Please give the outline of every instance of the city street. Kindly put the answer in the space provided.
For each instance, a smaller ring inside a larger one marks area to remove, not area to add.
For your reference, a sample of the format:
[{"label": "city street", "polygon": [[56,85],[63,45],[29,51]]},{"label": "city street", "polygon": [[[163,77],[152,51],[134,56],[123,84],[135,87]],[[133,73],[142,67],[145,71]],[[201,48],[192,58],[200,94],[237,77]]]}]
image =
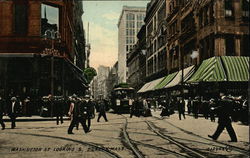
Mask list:
[{"label": "city street", "polygon": [[108,157],[122,157],[126,158],[141,157],[159,158],[168,157],[244,157],[248,157],[249,142],[249,127],[236,123],[232,123],[238,138],[238,142],[234,143],[229,143],[230,138],[226,130],[221,135],[217,141],[213,141],[206,136],[213,133],[217,127],[217,123],[212,122],[203,118],[195,119],[191,116],[186,116],[186,119],[179,120],[177,113],[165,118],[159,117],[160,111],[152,111],[154,117],[137,117],[129,118],[129,114],[119,115],[107,112],[108,122],[105,122],[102,117],[99,123],[96,116],[92,121],[91,132],[86,134],[83,131],[80,125],[79,130],[73,129],[74,135],[67,135],[67,129],[69,125],[69,120],[65,120],[63,124],[57,126],[55,121],[25,121],[17,122],[17,127],[14,129],[10,129],[10,122],[6,122],[6,129],[0,131],[0,152],[2,158],[11,158],[18,157],[22,158],[29,157],[49,157],[53,158],[76,157],[99,157],[103,158]]}]

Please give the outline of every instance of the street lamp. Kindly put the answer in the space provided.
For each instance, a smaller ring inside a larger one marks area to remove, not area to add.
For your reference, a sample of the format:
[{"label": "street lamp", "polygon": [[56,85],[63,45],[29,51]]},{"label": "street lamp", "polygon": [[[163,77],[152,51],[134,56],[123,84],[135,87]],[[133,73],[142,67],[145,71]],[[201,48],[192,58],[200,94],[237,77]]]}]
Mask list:
[{"label": "street lamp", "polygon": [[[45,33],[44,37],[46,41],[47,40],[50,39],[51,41],[51,48],[44,48],[46,49],[42,52],[45,54],[47,54],[51,55],[51,73],[50,84],[51,90],[50,92],[53,98],[54,95],[54,55],[58,55],[59,53],[59,51],[55,49],[54,48],[55,41],[57,41],[61,42],[61,40],[60,33],[58,31],[52,30],[46,30]],[[53,103],[52,101],[51,108],[51,118],[53,115]]]}]

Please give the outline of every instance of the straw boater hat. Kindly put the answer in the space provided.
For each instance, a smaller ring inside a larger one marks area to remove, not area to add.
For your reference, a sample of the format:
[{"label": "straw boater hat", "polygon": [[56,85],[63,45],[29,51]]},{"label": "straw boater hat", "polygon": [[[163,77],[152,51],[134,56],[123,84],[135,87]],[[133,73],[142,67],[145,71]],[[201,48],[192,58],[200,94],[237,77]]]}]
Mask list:
[{"label": "straw boater hat", "polygon": [[18,99],[16,97],[12,97],[11,100],[12,101],[16,101]]}]

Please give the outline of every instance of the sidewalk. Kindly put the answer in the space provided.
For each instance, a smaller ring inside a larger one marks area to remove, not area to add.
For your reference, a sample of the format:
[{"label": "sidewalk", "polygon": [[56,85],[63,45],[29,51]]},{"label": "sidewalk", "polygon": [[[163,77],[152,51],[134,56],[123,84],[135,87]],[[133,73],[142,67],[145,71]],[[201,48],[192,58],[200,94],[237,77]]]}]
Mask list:
[{"label": "sidewalk", "polygon": [[[207,135],[212,135],[215,131],[218,125],[217,120],[218,122],[218,118],[217,117],[215,122],[211,122],[210,119],[205,119],[204,117],[200,117],[197,119],[196,119],[191,115],[185,115],[186,119],[183,119],[183,115],[181,120],[179,120],[178,113],[176,110],[174,114],[169,117],[164,117],[164,120],[180,128],[182,128],[186,130],[206,138],[208,138]],[[241,124],[241,122],[232,122],[232,125],[235,131],[239,142],[249,142],[249,126]],[[218,141],[228,142],[227,141],[231,139],[230,138],[228,134],[226,129],[224,129],[224,130],[218,139]],[[161,111],[157,111],[152,111],[152,115],[159,118],[163,118],[160,115]]]},{"label": "sidewalk", "polygon": [[[16,122],[20,122],[33,121],[56,121],[56,117],[45,117],[37,116],[34,116],[30,117],[18,117],[16,118]],[[4,123],[5,122],[10,122],[10,118],[7,116],[3,116]],[[69,120],[69,117],[63,117],[63,120]]]}]

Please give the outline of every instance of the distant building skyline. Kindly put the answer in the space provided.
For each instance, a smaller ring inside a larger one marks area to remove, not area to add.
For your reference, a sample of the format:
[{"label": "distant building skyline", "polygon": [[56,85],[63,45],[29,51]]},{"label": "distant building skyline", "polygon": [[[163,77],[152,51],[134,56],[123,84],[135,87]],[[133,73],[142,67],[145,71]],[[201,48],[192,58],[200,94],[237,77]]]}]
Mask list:
[{"label": "distant building skyline", "polygon": [[117,25],[122,9],[123,5],[132,6],[145,7],[149,1],[93,1],[83,1],[83,7],[84,13],[82,17],[84,23],[84,27],[87,34],[87,27],[89,22],[90,27],[89,32],[90,37],[89,41],[91,45],[90,66],[97,69],[99,65],[103,65],[107,66],[112,67],[118,59],[118,30]]}]

